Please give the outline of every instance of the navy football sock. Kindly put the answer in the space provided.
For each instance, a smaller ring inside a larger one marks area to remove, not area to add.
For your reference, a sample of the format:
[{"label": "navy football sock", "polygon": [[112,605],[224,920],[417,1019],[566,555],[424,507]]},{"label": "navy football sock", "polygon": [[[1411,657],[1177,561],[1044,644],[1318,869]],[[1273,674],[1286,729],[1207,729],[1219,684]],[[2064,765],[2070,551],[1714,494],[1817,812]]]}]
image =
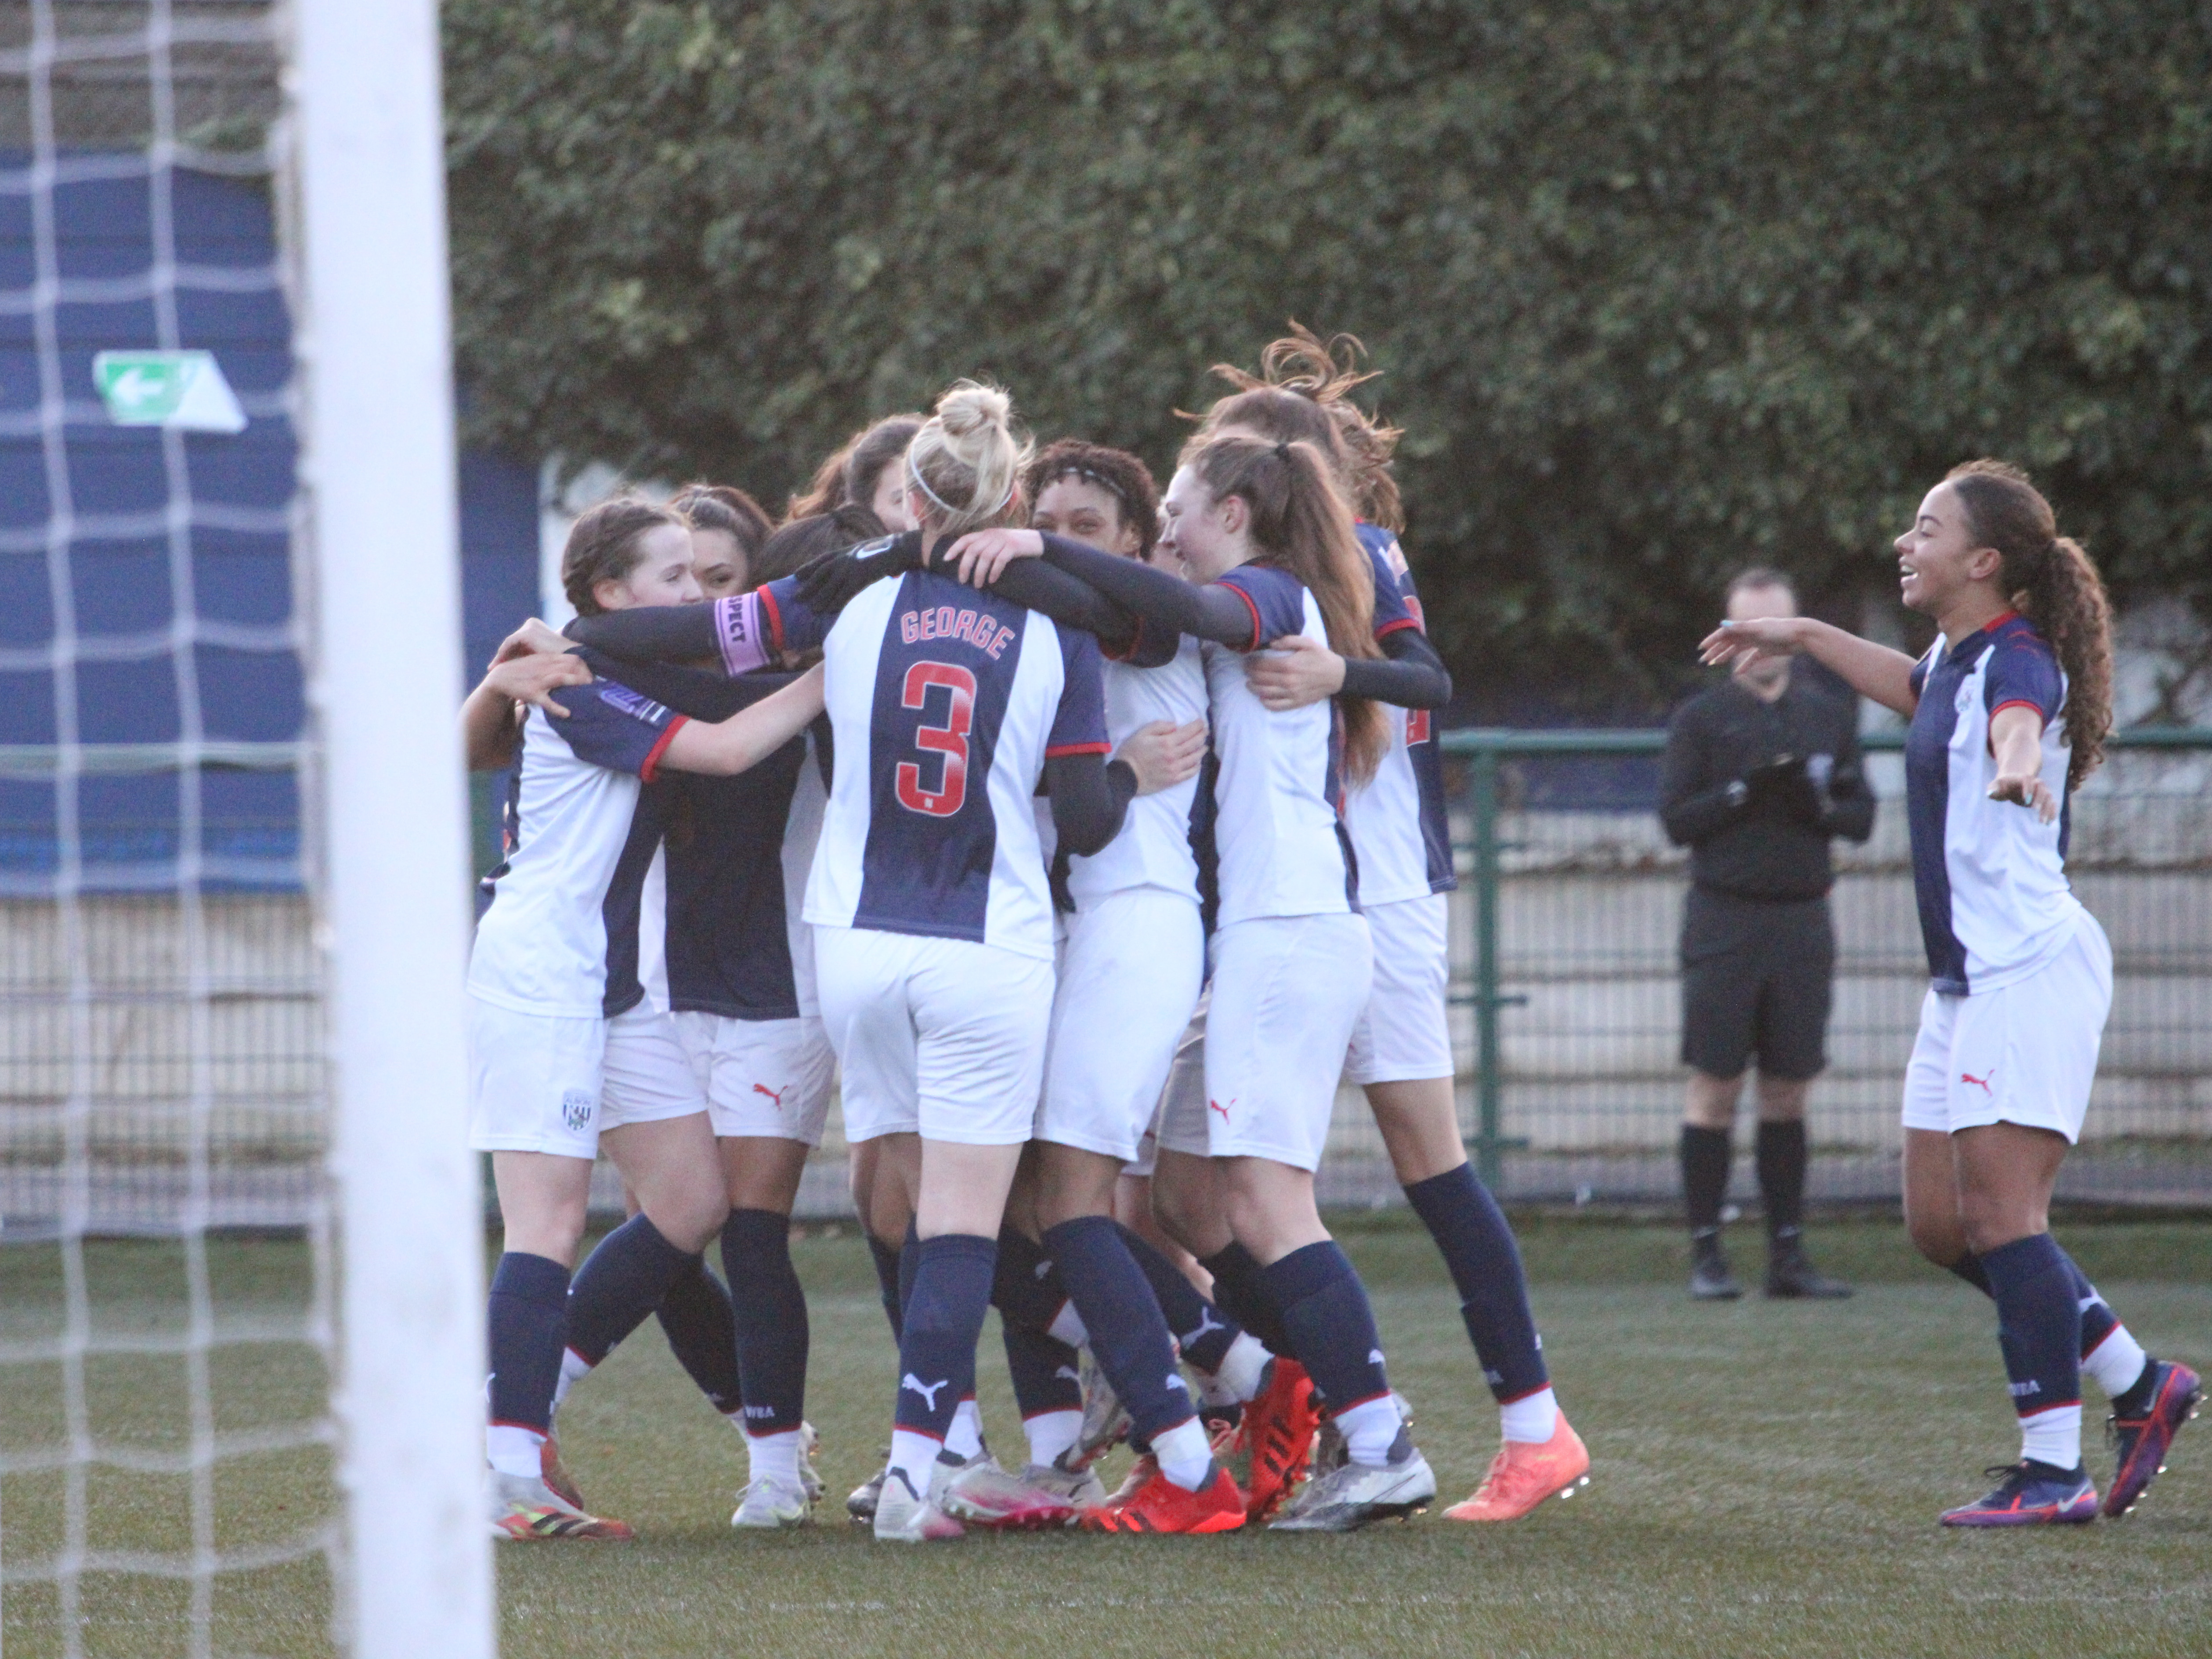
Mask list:
[{"label": "navy football sock", "polygon": [[700,1257],[678,1249],[641,1212],[606,1236],[578,1270],[569,1287],[568,1346],[595,1367],[658,1306],[678,1276]]},{"label": "navy football sock", "polygon": [[[2121,1325],[2116,1316],[2069,1255],[2065,1258],[2072,1277],[2077,1307],[2081,1308],[2081,1325],[2080,1354],[2086,1359]],[[1996,1293],[1978,1257],[1969,1251],[1956,1262],[1947,1264],[1948,1271],[1978,1290],[1994,1298]]]},{"label": "navy football sock", "polygon": [[1345,1413],[1389,1393],[1378,1335],[1368,1296],[1350,1262],[1334,1240],[1326,1240],[1298,1249],[1262,1269],[1291,1339],[1292,1349],[1333,1413]]},{"label": "navy football sock", "polygon": [[1947,1270],[1984,1294],[1994,1297],[1995,1292],[1978,1256],[1969,1251],[1956,1262],[1947,1264]]},{"label": "navy football sock", "polygon": [[1264,1270],[1245,1246],[1233,1242],[1221,1250],[1200,1261],[1213,1277],[1216,1303],[1228,1316],[1274,1354],[1298,1358]]},{"label": "navy football sock", "polygon": [[1494,1397],[1504,1403],[1534,1394],[1548,1385],[1548,1375],[1529,1305],[1522,1263],[1511,1228],[1492,1197],[1467,1164],[1406,1188],[1406,1194],[1442,1254],[1460,1296],[1463,1321]]},{"label": "navy football sock", "polygon": [[1194,1416],[1194,1404],[1176,1368],[1176,1349],[1160,1307],[1111,1218],[1097,1215],[1074,1218],[1047,1230],[1043,1240],[1090,1333],[1093,1355],[1131,1417],[1133,1433],[1149,1441]]},{"label": "navy football sock", "polygon": [[915,1268],[906,1303],[895,1427],[943,1443],[961,1401],[975,1395],[976,1345],[989,1302],[997,1246],[994,1239],[950,1233],[915,1243]]},{"label": "navy football sock", "polygon": [[1981,1255],[1980,1260],[1992,1285],[1999,1314],[1999,1336],[2016,1413],[2024,1418],[2062,1407],[2080,1406],[2081,1319],[2071,1261],[2049,1234],[2033,1234]]},{"label": "navy football sock", "polygon": [[896,1340],[901,1335],[902,1324],[901,1277],[901,1251],[884,1243],[869,1232],[867,1241],[878,1282],[881,1302]]},{"label": "navy football sock", "polygon": [[694,1257],[677,1276],[654,1311],[672,1350],[686,1371],[718,1412],[728,1416],[742,1409],[742,1388],[736,1350],[737,1334],[729,1293],[706,1267],[703,1257]]},{"label": "navy football sock", "polygon": [[1144,1276],[1183,1358],[1200,1370],[1215,1372],[1243,1328],[1224,1317],[1217,1306],[1202,1296],[1170,1260],[1136,1232],[1117,1223],[1115,1229],[1127,1253]]},{"label": "navy football sock", "polygon": [[2085,1357],[2094,1352],[2121,1322],[2071,1257],[2060,1248],[2060,1253],[2069,1271],[2081,1323],[2079,1354]]},{"label": "navy football sock", "polygon": [[1002,1339],[1018,1408],[1024,1420],[1051,1412],[1081,1411],[1084,1404],[1078,1350],[1041,1331],[1001,1316]]},{"label": "navy football sock", "polygon": [[1038,1331],[1048,1331],[1069,1298],[1066,1285],[1046,1249],[1015,1228],[1008,1226],[1000,1230],[991,1301],[1007,1319]]},{"label": "navy football sock", "polygon": [[1808,1155],[1805,1123],[1801,1120],[1759,1121],[1754,1143],[1754,1162],[1770,1239],[1795,1237],[1802,1230],[1804,1189]]},{"label": "navy football sock", "polygon": [[898,1276],[899,1298],[903,1321],[903,1311],[910,1297],[920,1260],[920,1243],[917,1222],[910,1220],[900,1250]]},{"label": "navy football sock", "polygon": [[508,1252],[500,1257],[488,1296],[490,1422],[548,1433],[565,1338],[569,1273],[559,1262],[529,1253]]},{"label": "navy football sock", "polygon": [[1733,1157],[1730,1133],[1685,1123],[1680,1133],[1679,1155],[1685,1195],[1686,1218],[1693,1237],[1717,1232]]},{"label": "navy football sock", "polygon": [[735,1355],[744,1381],[744,1422],[748,1433],[763,1435],[797,1430],[802,1423],[811,1332],[806,1301],[789,1254],[789,1218],[777,1212],[736,1208],[725,1221],[721,1235],[722,1256],[735,1312]]}]

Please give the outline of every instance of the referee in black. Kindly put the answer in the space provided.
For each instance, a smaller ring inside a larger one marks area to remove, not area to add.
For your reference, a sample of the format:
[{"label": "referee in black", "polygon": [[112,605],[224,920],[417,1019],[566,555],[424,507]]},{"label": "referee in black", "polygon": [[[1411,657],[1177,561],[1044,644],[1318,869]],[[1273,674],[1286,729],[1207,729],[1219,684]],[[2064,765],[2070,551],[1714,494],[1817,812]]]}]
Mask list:
[{"label": "referee in black", "polygon": [[[1670,723],[1663,769],[1662,819],[1669,839],[1692,850],[1680,948],[1684,1000],[1682,1057],[1690,1072],[1680,1156],[1692,1251],[1691,1294],[1700,1299],[1731,1299],[1741,1294],[1719,1242],[1723,1206],[1731,1170],[1732,1127],[1747,1067],[1757,1060],[1756,1164],[1769,1237],[1765,1293],[1781,1297],[1845,1297],[1851,1287],[1816,1272],[1802,1249],[1801,1229],[1808,1152],[1804,1115],[1811,1079],[1823,1069],[1836,948],[1826,896],[1833,882],[1829,842],[1836,835],[1863,842],[1871,832],[1875,805],[1863,776],[1854,701],[1821,685],[1784,658],[1747,665],[1680,706]],[[1777,570],[1754,567],[1735,578],[1726,593],[1729,619],[1797,614],[1792,585]]]}]

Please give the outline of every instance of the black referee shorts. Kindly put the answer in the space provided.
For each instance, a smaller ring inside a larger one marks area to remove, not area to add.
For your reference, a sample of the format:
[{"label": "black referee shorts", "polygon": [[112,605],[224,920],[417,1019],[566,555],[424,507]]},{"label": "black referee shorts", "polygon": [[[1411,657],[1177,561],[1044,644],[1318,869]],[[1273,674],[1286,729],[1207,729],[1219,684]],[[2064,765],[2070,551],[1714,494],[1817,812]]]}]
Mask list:
[{"label": "black referee shorts", "polygon": [[1836,941],[1826,901],[1766,902],[1744,899],[1692,886],[1686,900],[1680,948],[1683,997],[1682,1063],[1717,1078],[1738,1077],[1755,1057],[1761,1075],[1789,1080],[1811,1079],[1826,1067],[1825,1036],[1832,1000]]}]

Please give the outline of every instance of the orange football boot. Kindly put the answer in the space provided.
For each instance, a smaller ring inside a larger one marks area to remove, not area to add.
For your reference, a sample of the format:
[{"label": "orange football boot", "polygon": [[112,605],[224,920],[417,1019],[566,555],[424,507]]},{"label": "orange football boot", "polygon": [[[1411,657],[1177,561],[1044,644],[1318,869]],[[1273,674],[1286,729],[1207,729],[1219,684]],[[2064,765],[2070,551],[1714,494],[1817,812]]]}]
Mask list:
[{"label": "orange football boot", "polygon": [[1541,1443],[1504,1440],[1480,1487],[1468,1499],[1443,1511],[1447,1519],[1474,1522],[1512,1521],[1527,1515],[1552,1496],[1568,1497],[1588,1482],[1589,1459],[1585,1446],[1561,1412],[1550,1440]]},{"label": "orange football boot", "polygon": [[1079,1523],[1087,1531],[1152,1534],[1212,1534],[1241,1528],[1245,1523],[1245,1500],[1227,1471],[1216,1465],[1208,1485],[1195,1492],[1185,1491],[1154,1468],[1152,1477],[1125,1502],[1086,1511]]}]

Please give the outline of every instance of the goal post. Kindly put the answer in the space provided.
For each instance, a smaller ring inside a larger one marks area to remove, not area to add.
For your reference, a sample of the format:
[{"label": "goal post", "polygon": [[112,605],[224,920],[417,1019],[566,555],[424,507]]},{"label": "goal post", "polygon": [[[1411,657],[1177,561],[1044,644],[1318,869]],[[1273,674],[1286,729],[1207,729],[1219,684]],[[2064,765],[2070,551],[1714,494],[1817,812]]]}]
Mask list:
[{"label": "goal post", "polygon": [[481,1442],[484,1365],[482,1203],[476,1159],[464,1143],[467,814],[456,713],[461,691],[458,534],[437,9],[434,0],[293,0],[288,90],[293,145],[287,206],[295,295],[301,439],[300,529],[313,623],[309,695],[320,758],[319,928],[325,952],[338,1264],[340,1472],[346,1512],[339,1610],[342,1639],[360,1659],[480,1659],[495,1649]]}]

